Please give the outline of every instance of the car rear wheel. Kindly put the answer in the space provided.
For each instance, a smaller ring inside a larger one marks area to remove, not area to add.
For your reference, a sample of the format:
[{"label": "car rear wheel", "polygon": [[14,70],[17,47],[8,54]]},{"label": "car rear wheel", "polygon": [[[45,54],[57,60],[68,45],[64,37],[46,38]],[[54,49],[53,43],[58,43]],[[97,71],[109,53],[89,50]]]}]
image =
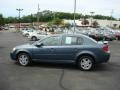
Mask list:
[{"label": "car rear wheel", "polygon": [[22,66],[28,66],[29,65],[31,61],[29,55],[25,53],[20,53],[18,56],[18,63]]},{"label": "car rear wheel", "polygon": [[78,66],[80,70],[84,71],[88,71],[94,69],[95,64],[93,58],[89,56],[83,56],[81,57],[80,57],[77,63]]},{"label": "car rear wheel", "polygon": [[32,41],[36,41],[37,39],[37,37],[33,36],[32,39]]}]

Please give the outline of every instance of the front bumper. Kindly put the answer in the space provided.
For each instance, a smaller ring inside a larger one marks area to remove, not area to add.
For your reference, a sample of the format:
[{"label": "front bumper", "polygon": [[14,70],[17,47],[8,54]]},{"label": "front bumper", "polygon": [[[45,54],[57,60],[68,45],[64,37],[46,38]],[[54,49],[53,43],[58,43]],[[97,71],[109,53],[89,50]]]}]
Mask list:
[{"label": "front bumper", "polygon": [[29,34],[28,39],[31,39],[31,36]]},{"label": "front bumper", "polygon": [[12,51],[10,54],[10,58],[13,60],[16,60],[16,56]]}]

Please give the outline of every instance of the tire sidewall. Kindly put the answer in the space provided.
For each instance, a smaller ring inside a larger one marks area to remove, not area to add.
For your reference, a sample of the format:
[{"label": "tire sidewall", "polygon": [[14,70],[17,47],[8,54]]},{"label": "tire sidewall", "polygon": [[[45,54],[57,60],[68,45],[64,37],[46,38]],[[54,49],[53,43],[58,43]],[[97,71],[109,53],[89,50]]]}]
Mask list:
[{"label": "tire sidewall", "polygon": [[37,39],[37,37],[33,36],[32,39],[32,41],[36,41]]},{"label": "tire sidewall", "polygon": [[[26,53],[20,53],[17,58],[17,63],[18,61],[19,65],[24,66],[28,66],[29,65],[31,61],[30,56]],[[27,56],[28,60],[28,63],[26,65],[22,65],[20,62],[19,58],[22,54],[23,55]]]},{"label": "tire sidewall", "polygon": [[[77,62],[77,65],[80,70],[85,71],[89,71],[94,69],[95,67],[95,63],[93,58],[89,56],[85,55],[86,56],[81,56]],[[87,58],[91,61],[92,65],[90,69],[85,69],[81,67],[81,61],[83,58]]]}]

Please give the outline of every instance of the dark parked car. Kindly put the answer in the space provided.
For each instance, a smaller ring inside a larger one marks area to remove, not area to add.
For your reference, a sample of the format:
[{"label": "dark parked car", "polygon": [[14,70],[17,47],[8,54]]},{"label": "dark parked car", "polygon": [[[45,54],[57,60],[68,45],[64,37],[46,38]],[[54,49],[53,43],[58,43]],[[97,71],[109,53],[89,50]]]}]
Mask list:
[{"label": "dark parked car", "polygon": [[115,35],[110,34],[106,34],[105,36],[104,34],[104,40],[108,41],[112,41],[117,39],[116,38]]},{"label": "dark parked car", "polygon": [[95,64],[99,63],[103,63],[108,61],[110,57],[110,53],[109,51],[108,44],[99,43],[92,39],[87,36],[83,35],[78,35],[76,34],[72,35],[66,34],[63,34],[59,35],[55,35],[47,37],[32,44],[26,44],[18,46],[17,46],[14,48],[13,49],[10,55],[11,55],[11,58],[19,63],[20,65],[25,66],[29,65],[30,63],[34,61],[45,62],[49,62],[66,63],[74,63],[82,70],[86,71],[90,70],[94,68]]},{"label": "dark parked car", "polygon": [[4,30],[2,29],[4,28],[0,27],[0,31]]},{"label": "dark parked car", "polygon": [[104,38],[103,34],[91,34],[88,36],[94,39],[94,40],[99,41],[104,40]]},{"label": "dark parked car", "polygon": [[120,40],[120,33],[119,33],[115,34],[115,35],[118,40]]}]

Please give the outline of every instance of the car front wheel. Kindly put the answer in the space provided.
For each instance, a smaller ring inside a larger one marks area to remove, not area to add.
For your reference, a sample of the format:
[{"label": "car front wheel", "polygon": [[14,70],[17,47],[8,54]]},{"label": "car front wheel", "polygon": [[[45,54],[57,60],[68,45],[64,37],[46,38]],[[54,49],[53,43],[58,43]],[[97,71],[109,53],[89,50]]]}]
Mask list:
[{"label": "car front wheel", "polygon": [[28,54],[24,53],[20,53],[18,56],[18,63],[22,66],[28,66],[30,63],[30,58]]},{"label": "car front wheel", "polygon": [[37,39],[37,37],[33,36],[32,39],[32,41],[36,41]]},{"label": "car front wheel", "polygon": [[95,68],[93,67],[95,66],[93,58],[89,56],[83,56],[81,57],[80,57],[77,63],[78,66],[80,70],[85,71],[89,71]]}]

